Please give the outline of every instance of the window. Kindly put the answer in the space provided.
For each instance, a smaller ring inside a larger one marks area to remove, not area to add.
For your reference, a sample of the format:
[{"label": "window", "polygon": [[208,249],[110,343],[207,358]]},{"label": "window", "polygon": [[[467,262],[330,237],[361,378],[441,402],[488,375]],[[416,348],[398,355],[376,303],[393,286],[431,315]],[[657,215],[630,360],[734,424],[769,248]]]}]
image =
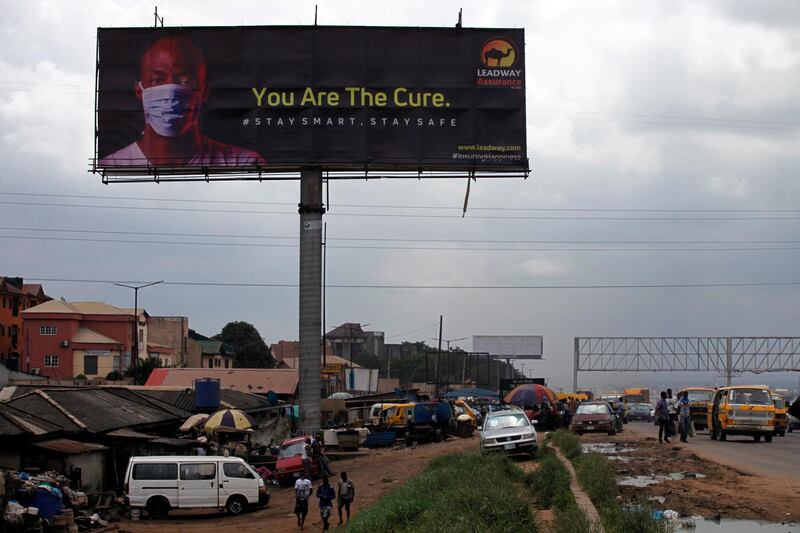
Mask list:
[{"label": "window", "polygon": [[143,329],[139,329],[138,332],[138,341],[139,343],[143,343],[144,335],[144,331]]},{"label": "window", "polygon": [[209,368],[213,368],[213,361],[214,363],[213,359],[208,359],[208,366]]},{"label": "window", "polygon": [[1,323],[0,326],[0,337],[3,337],[4,335],[4,328]]},{"label": "window", "polygon": [[45,336],[53,336],[57,334],[57,327],[54,325],[44,325],[40,326],[40,335]]},{"label": "window", "polygon": [[216,468],[214,463],[197,463],[195,464],[182,464],[180,470],[180,480],[213,480],[216,476]]},{"label": "window", "polygon": [[223,471],[225,476],[232,478],[255,479],[255,477],[251,471],[244,465],[240,463],[223,463]]},{"label": "window", "polygon": [[136,480],[176,480],[178,468],[176,463],[151,463],[147,464],[136,464],[133,469],[132,478]]},{"label": "window", "polygon": [[44,366],[47,368],[57,368],[59,365],[59,356],[55,355],[44,355]]},{"label": "window", "polygon": [[6,297],[3,297],[2,300],[2,307],[5,308],[6,306]]},{"label": "window", "polygon": [[84,374],[88,376],[89,375],[98,375],[98,356],[94,355],[84,355]]},{"label": "window", "polygon": [[229,360],[227,359],[225,359],[224,363],[224,367],[227,368],[229,368]]}]

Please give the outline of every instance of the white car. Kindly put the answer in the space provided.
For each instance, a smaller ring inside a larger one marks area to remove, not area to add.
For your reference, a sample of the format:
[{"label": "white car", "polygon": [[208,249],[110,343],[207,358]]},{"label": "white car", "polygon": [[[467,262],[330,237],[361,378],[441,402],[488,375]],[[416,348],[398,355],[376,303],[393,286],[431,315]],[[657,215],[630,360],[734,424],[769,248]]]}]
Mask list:
[{"label": "white car", "polygon": [[497,411],[487,414],[482,427],[480,445],[482,453],[487,453],[493,451],[500,451],[508,453],[526,452],[533,453],[538,449],[538,441],[535,429],[522,410],[507,410]]},{"label": "white car", "polygon": [[125,480],[125,493],[131,509],[145,508],[152,519],[164,519],[171,509],[210,508],[225,509],[231,514],[239,514],[249,506],[268,503],[269,494],[261,477],[242,458],[207,456],[148,456],[130,458]]}]

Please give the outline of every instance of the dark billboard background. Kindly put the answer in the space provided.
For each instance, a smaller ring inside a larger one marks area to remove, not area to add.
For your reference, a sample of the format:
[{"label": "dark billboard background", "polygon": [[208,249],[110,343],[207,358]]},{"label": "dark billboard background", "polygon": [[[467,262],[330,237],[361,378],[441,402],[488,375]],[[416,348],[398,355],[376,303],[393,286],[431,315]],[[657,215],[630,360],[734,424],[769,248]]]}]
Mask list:
[{"label": "dark billboard background", "polygon": [[[200,112],[199,129],[203,136],[258,153],[263,159],[242,164],[233,160],[209,165],[225,171],[292,170],[315,164],[331,170],[451,170],[526,171],[524,30],[354,27],[237,27],[166,29],[140,28],[98,29],[99,57],[97,108],[98,135],[96,161],[100,169],[141,174],[151,163],[144,159],[123,167],[108,156],[140,140],[145,126],[142,104],[133,89],[140,80],[140,60],[150,45],[165,36],[184,37],[201,49],[206,62],[208,94]],[[191,174],[208,172],[196,161],[177,170]]]}]

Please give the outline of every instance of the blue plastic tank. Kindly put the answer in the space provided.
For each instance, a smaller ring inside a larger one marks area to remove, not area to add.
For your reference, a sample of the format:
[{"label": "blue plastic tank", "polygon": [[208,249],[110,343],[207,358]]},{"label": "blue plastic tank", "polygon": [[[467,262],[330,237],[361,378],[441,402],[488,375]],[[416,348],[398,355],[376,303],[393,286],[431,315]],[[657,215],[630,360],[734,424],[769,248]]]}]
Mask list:
[{"label": "blue plastic tank", "polygon": [[195,380],[195,407],[199,409],[206,410],[211,409],[216,410],[220,405],[220,380],[211,378],[203,378]]}]

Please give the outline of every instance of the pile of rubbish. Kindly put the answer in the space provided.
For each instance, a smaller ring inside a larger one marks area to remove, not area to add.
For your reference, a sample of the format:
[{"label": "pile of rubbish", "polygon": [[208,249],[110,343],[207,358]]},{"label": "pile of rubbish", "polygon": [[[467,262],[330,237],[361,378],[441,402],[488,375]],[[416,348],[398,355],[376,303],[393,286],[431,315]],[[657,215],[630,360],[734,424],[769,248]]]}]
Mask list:
[{"label": "pile of rubbish", "polygon": [[92,530],[98,532],[108,527],[108,518],[117,518],[119,514],[113,505],[105,505],[103,509],[93,509],[90,500],[105,504],[118,502],[112,492],[104,496],[89,495],[79,490],[72,489],[68,478],[55,471],[48,471],[37,475],[11,470],[0,470],[0,514],[3,522],[0,526],[0,530],[9,531],[41,531],[74,533]]}]

